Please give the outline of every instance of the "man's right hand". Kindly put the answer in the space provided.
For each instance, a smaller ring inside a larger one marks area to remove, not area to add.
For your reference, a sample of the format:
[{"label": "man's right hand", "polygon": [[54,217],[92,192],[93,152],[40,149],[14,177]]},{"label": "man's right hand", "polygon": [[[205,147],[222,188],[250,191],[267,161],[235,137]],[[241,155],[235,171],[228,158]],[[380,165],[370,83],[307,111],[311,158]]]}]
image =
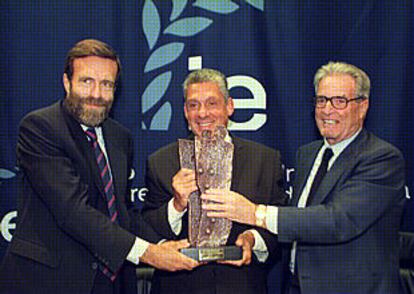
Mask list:
[{"label": "man's right hand", "polygon": [[192,170],[183,168],[178,171],[175,175],[172,180],[172,185],[174,193],[174,197],[173,204],[175,209],[180,212],[184,211],[187,207],[189,195],[194,191],[198,189],[196,182],[195,170]]},{"label": "man's right hand", "polygon": [[182,240],[178,241],[168,241],[158,245],[150,244],[144,253],[140,258],[140,262],[146,263],[158,269],[168,271],[191,270],[196,267],[200,265],[200,263],[180,253],[178,250],[182,248],[186,248],[190,245],[187,240]]}]

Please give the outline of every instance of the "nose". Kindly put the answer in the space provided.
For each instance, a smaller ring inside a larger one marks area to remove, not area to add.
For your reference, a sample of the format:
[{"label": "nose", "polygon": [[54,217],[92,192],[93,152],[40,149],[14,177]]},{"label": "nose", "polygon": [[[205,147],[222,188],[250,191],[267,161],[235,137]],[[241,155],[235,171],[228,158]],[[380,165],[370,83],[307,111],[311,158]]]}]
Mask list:
[{"label": "nose", "polygon": [[334,109],[332,102],[333,104],[332,100],[328,100],[325,106],[326,107],[321,108],[323,109],[321,110],[327,113],[329,113],[335,109],[335,107]]},{"label": "nose", "polygon": [[208,114],[208,109],[202,102],[200,105],[200,108],[198,112],[199,117],[206,117]]},{"label": "nose", "polygon": [[90,95],[95,98],[97,98],[101,97],[101,90],[99,85],[94,85],[91,90],[91,91]]}]

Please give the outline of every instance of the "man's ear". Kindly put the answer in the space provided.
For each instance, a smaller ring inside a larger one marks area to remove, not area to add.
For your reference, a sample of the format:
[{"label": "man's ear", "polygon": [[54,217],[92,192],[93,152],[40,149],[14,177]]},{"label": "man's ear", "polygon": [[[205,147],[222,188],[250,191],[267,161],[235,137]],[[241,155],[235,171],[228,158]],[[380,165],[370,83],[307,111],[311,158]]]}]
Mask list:
[{"label": "man's ear", "polygon": [[64,73],[63,76],[63,83],[66,94],[66,97],[70,91],[70,81],[66,73]]},{"label": "man's ear", "polygon": [[229,96],[227,100],[227,105],[226,105],[228,116],[229,118],[234,112],[234,102],[232,98],[232,97]]},{"label": "man's ear", "polygon": [[186,107],[185,102],[183,107],[184,109],[184,114],[186,119],[188,120],[187,108]]},{"label": "man's ear", "polygon": [[369,99],[366,99],[360,103],[362,104],[360,105],[362,110],[361,113],[361,119],[365,120],[369,107]]}]

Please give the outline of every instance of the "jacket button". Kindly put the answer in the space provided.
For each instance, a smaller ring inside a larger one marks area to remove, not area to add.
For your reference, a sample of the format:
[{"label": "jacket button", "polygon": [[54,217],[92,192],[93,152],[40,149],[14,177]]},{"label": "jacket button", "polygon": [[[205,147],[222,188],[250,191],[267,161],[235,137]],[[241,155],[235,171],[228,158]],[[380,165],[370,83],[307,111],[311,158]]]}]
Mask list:
[{"label": "jacket button", "polygon": [[95,270],[98,268],[98,263],[96,262],[92,262],[91,267],[94,271]]}]

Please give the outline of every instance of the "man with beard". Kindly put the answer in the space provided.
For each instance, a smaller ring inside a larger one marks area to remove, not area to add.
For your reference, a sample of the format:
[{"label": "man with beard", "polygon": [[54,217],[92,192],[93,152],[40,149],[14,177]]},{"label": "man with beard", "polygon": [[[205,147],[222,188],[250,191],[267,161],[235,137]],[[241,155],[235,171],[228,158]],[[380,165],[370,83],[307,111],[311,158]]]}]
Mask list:
[{"label": "man with beard", "polygon": [[63,80],[66,98],[48,107],[28,113],[21,121],[17,146],[17,160],[22,173],[22,190],[19,198],[17,227],[0,269],[0,293],[136,293],[136,282],[133,264],[143,262],[164,270],[190,270],[199,264],[179,253],[178,249],[188,246],[186,241],[167,242],[162,245],[151,244],[129,232],[133,228],[138,228],[140,232],[156,240],[154,233],[140,221],[139,215],[128,213],[128,208],[132,205],[128,201],[129,187],[127,179],[132,167],[132,139],[129,131],[107,116],[113,103],[116,84],[120,71],[120,62],[115,52],[106,44],[96,40],[83,40],[75,45],[68,53]]}]

